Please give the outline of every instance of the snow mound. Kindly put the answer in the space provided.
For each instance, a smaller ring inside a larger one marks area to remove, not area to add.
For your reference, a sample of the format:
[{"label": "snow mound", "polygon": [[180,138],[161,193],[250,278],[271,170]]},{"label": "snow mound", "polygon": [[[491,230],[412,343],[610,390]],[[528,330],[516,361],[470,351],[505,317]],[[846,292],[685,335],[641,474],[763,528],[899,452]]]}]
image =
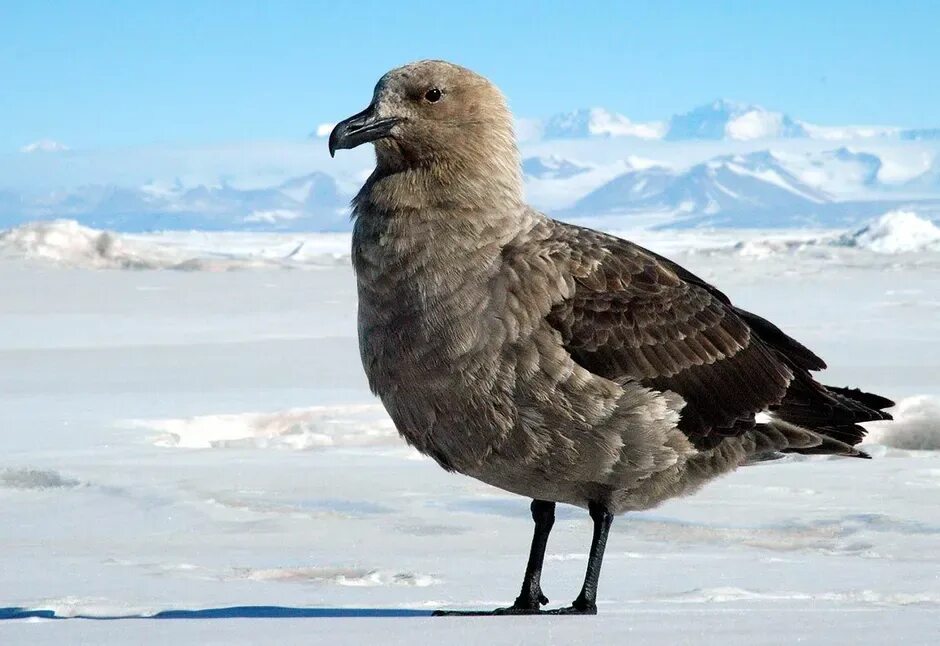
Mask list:
[{"label": "snow mound", "polygon": [[871,423],[866,442],[884,445],[893,448],[909,450],[940,450],[940,398],[924,395],[905,398],[891,411],[895,418],[894,421]]},{"label": "snow mound", "polygon": [[183,260],[160,249],[138,244],[132,244],[115,234],[82,226],[73,220],[56,220],[52,221],[28,223],[0,233],[0,254],[7,256],[24,256],[28,258],[44,260],[67,266],[93,268],[145,269],[166,268],[176,266]]},{"label": "snow mound", "polygon": [[829,231],[790,231],[750,237],[718,246],[694,249],[697,253],[712,254],[730,253],[744,257],[762,259],[776,256],[809,253],[822,257],[833,258],[839,255],[839,249],[850,249],[882,255],[896,255],[940,251],[940,228],[930,220],[923,218],[912,212],[899,210],[889,212],[859,229],[847,232]]},{"label": "snow mound", "polygon": [[931,221],[920,217],[915,212],[898,210],[889,212],[857,231],[842,237],[839,241],[840,245],[867,249],[879,253],[899,253],[940,250],[940,228]]},{"label": "snow mound", "polygon": [[267,448],[304,450],[329,447],[358,447],[383,445],[400,446],[394,425],[380,405],[369,405],[328,406],[293,409],[272,413],[217,414],[175,419],[149,420],[128,420],[127,426],[159,432],[153,441],[156,446],[194,449],[217,448]]},{"label": "snow mound", "polygon": [[818,240],[810,239],[767,239],[765,240],[750,240],[737,242],[732,246],[732,250],[741,256],[755,259],[768,258],[776,255],[796,253],[818,244]]},{"label": "snow mound", "polygon": [[[224,234],[152,234],[133,236],[86,227],[73,220],[53,220],[27,223],[0,233],[0,258],[23,258],[48,262],[66,267],[93,269],[216,271],[250,269],[305,268],[346,262],[346,254],[337,254],[338,245],[348,249],[347,240],[325,234],[299,240],[294,234],[271,235],[270,239],[263,234],[236,236]],[[278,248],[267,248],[272,241]]]}]

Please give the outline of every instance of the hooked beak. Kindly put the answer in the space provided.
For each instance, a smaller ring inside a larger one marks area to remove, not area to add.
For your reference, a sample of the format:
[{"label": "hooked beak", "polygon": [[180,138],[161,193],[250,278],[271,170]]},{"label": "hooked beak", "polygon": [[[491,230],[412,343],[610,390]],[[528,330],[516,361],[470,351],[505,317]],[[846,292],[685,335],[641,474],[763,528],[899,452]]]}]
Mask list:
[{"label": "hooked beak", "polygon": [[402,120],[396,117],[376,118],[374,103],[361,112],[337,124],[332,131],[329,138],[328,144],[331,157],[335,156],[335,151],[341,149],[350,149],[365,143],[375,141],[389,136],[392,128]]}]

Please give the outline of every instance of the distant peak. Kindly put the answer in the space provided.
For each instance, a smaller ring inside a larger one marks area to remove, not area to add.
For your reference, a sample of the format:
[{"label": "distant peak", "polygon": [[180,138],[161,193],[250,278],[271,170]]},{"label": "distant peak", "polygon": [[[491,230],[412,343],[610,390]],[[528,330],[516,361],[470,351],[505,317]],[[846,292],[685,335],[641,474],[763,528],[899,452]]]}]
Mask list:
[{"label": "distant peak", "polygon": [[660,139],[665,132],[665,124],[661,122],[635,122],[623,115],[602,107],[580,108],[570,112],[557,114],[546,121],[543,134],[545,138],[550,139],[593,137],[612,137],[627,136],[645,139]]},{"label": "distant peak", "polygon": [[672,140],[697,139],[728,139],[742,141],[770,138],[783,138],[806,137],[807,133],[803,126],[783,113],[770,110],[758,105],[747,104],[727,99],[716,99],[710,103],[699,106],[687,112],[673,116],[670,120],[666,138]]}]

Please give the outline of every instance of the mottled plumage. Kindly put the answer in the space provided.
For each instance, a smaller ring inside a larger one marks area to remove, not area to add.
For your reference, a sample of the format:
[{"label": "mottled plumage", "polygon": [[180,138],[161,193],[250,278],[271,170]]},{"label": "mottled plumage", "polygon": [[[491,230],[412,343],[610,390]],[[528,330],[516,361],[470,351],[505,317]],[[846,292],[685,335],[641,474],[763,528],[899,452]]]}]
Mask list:
[{"label": "mottled plumage", "polygon": [[[590,508],[595,519],[623,512],[649,508],[747,463],[788,451],[861,456],[852,446],[862,439],[861,422],[887,418],[888,400],[856,391],[823,387],[808,372],[825,366],[818,357],[767,321],[733,306],[720,291],[668,260],[627,241],[553,220],[525,206],[511,116],[498,90],[481,76],[442,61],[424,61],[391,71],[378,83],[370,108],[336,127],[330,149],[374,141],[377,167],[354,201],[353,260],[358,281],[360,354],[370,383],[406,441],[446,468],[547,504],[562,502]],[[536,611],[542,597],[527,569],[527,584],[512,610]],[[592,611],[593,599],[588,581],[572,611]],[[759,424],[755,416],[766,411],[771,419]]]}]

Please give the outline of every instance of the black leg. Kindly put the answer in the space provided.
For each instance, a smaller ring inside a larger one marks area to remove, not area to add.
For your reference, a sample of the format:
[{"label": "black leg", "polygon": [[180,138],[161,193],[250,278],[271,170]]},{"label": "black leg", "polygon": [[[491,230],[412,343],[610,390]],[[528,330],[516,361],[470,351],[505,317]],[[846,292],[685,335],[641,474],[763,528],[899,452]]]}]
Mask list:
[{"label": "black leg", "polygon": [[547,604],[548,600],[542,592],[540,585],[540,579],[548,538],[554,523],[555,503],[541,500],[533,500],[531,507],[532,516],[535,523],[534,533],[521,591],[513,605],[507,608],[501,608],[494,611],[435,611],[436,616],[498,615],[525,614],[538,614],[541,605]]},{"label": "black leg", "polygon": [[534,500],[531,504],[531,511],[535,526],[531,547],[520,595],[507,611],[538,611],[541,605],[545,605],[549,601],[542,592],[540,585],[540,580],[547,543],[554,521],[555,503],[541,500]]},{"label": "black leg", "polygon": [[613,520],[613,516],[604,505],[592,502],[589,506],[589,512],[594,523],[592,540],[584,583],[581,592],[570,607],[549,611],[554,614],[596,614],[596,593],[608,534]]}]

